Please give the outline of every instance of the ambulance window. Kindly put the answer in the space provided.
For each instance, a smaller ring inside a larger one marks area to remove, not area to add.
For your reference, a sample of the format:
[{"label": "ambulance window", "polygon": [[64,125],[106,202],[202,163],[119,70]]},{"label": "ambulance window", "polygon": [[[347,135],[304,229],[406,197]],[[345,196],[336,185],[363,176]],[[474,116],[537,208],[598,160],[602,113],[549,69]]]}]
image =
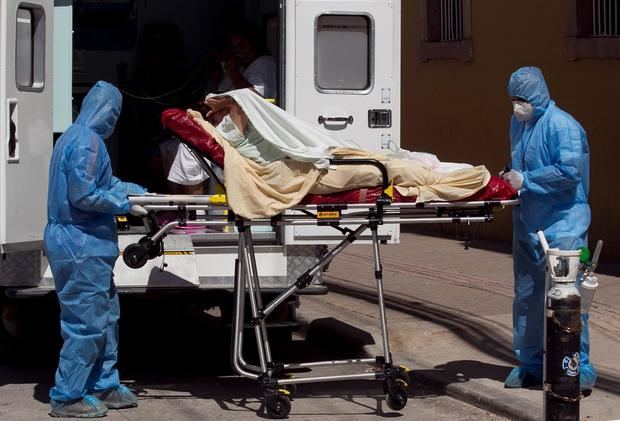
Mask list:
[{"label": "ambulance window", "polygon": [[317,18],[315,44],[316,48],[315,61],[315,82],[317,90],[323,92],[338,91],[367,91],[372,86],[372,46],[373,30],[370,18],[364,15],[348,15],[326,14]]},{"label": "ambulance window", "polygon": [[45,66],[45,15],[42,7],[30,6],[24,7],[20,6],[17,10],[16,22],[15,69],[16,84],[19,90],[42,90],[44,86]]}]

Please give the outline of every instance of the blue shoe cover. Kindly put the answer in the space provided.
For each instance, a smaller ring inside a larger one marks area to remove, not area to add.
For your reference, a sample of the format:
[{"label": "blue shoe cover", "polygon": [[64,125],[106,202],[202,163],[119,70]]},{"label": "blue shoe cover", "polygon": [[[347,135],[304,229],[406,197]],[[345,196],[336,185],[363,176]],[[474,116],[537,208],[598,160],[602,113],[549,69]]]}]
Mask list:
[{"label": "blue shoe cover", "polygon": [[594,387],[597,377],[596,371],[592,365],[588,363],[580,367],[580,388],[582,391],[586,390],[590,390]]},{"label": "blue shoe cover", "polygon": [[106,416],[108,409],[100,400],[95,397],[90,395],[87,395],[82,398],[64,402],[52,400],[50,402],[50,416],[54,417],[83,418],[98,418]]},{"label": "blue shoe cover", "polygon": [[525,367],[519,366],[514,368],[505,380],[504,384],[505,388],[518,388],[529,387],[543,384],[541,376],[538,376],[528,371]]},{"label": "blue shoe cover", "polygon": [[93,391],[92,394],[102,401],[108,409],[118,409],[129,408],[137,406],[137,397],[130,389],[123,385],[120,385],[114,388],[103,391]]}]

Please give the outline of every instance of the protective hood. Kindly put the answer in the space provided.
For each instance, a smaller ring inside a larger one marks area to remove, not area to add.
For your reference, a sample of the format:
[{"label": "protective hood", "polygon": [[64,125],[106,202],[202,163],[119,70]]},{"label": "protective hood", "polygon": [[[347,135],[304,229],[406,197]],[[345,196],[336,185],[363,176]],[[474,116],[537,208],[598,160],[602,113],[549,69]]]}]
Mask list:
[{"label": "protective hood", "polygon": [[122,102],[122,96],[118,89],[108,82],[98,81],[90,90],[84,99],[82,105],[76,124],[84,126],[92,130],[104,139],[108,138],[113,132],[116,123],[120,114]]},{"label": "protective hood", "polygon": [[544,113],[549,105],[550,101],[549,91],[541,71],[535,67],[524,67],[515,71],[511,76],[508,86],[508,92],[511,97],[520,97],[526,100],[534,106],[534,119],[536,119]]}]

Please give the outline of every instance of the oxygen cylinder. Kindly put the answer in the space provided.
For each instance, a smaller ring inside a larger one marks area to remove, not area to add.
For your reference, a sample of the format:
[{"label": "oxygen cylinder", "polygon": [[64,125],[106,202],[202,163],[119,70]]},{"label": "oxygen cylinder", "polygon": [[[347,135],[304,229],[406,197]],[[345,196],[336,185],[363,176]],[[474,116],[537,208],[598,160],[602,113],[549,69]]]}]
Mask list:
[{"label": "oxygen cylinder", "polygon": [[579,421],[580,379],[579,374],[581,321],[580,312],[580,299],[579,292],[572,282],[557,282],[550,289],[546,297],[546,325],[547,333],[546,338],[545,367],[545,420]]},{"label": "oxygen cylinder", "polygon": [[579,293],[581,298],[581,314],[588,314],[593,298],[594,294],[598,285],[598,280],[596,276],[592,275],[586,275],[581,283],[578,288]]}]

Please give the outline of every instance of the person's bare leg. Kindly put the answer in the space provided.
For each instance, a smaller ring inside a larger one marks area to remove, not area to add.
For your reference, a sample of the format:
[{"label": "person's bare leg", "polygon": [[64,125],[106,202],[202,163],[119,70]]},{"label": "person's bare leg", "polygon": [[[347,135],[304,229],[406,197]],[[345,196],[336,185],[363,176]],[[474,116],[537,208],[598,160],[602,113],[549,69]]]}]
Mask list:
[{"label": "person's bare leg", "polygon": [[167,183],[167,189],[169,194],[177,195],[178,194],[185,194],[185,190],[183,185],[172,182],[168,180]]},{"label": "person's bare leg", "polygon": [[204,190],[203,183],[199,183],[201,184],[193,185],[189,185],[183,186],[183,189],[185,194],[194,195],[205,195]]}]

